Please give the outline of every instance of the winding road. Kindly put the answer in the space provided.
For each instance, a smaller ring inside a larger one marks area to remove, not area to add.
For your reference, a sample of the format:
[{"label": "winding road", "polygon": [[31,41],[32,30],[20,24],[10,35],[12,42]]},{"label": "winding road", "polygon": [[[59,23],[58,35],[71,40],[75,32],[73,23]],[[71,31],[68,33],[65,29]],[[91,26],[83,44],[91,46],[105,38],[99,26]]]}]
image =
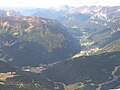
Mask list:
[{"label": "winding road", "polygon": [[113,79],[109,81],[99,84],[98,83],[98,88],[95,89],[97,90],[101,90],[102,86],[103,85],[104,85],[114,82],[112,81],[117,81],[118,78],[119,77],[114,74],[118,71],[118,70],[120,67],[120,66],[119,66],[115,67],[115,68],[112,72]]}]

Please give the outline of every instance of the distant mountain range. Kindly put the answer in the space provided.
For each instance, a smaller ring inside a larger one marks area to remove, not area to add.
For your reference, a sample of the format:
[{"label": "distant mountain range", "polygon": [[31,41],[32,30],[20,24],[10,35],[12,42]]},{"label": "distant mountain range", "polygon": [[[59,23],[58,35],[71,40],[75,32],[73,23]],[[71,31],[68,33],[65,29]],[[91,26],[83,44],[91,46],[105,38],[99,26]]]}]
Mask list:
[{"label": "distant mountain range", "polygon": [[[76,7],[62,6],[63,7],[56,8],[42,9],[36,8],[38,9],[27,9],[22,11],[22,10],[20,11],[22,15],[29,16],[27,15],[41,17],[47,18],[54,19],[62,23],[65,27],[69,28],[69,32],[73,34],[73,35],[78,37],[82,35],[83,31],[88,33],[89,34],[98,32],[99,29],[100,33],[102,30],[111,29],[109,30],[114,30],[114,28],[117,28],[118,31],[119,27],[120,26],[114,27],[114,24],[116,23],[118,26],[119,24],[119,19],[117,23],[115,21],[120,18],[118,17],[120,17],[120,6],[115,6],[111,7],[107,6],[91,6],[89,7],[85,6],[74,8]],[[112,25],[112,26],[109,25],[113,24]],[[78,34],[79,32],[79,36]]]},{"label": "distant mountain range", "polygon": [[0,16],[20,16],[20,13],[13,10],[8,10],[0,9]]},{"label": "distant mountain range", "polygon": [[93,20],[94,22],[94,19],[99,19],[103,20],[104,19],[108,19],[114,17],[119,17],[120,15],[120,6],[108,7],[110,6],[91,6],[89,7],[85,6],[74,8],[76,7],[63,6],[62,7],[56,8],[52,7],[54,8],[42,9],[37,8],[31,9],[20,10],[20,13],[23,15],[29,16],[30,15],[40,17],[55,19],[59,21],[68,27],[67,25],[70,25],[68,24],[66,25],[67,22],[71,20],[71,21],[73,20],[77,22],[89,21],[89,18],[91,22]]}]

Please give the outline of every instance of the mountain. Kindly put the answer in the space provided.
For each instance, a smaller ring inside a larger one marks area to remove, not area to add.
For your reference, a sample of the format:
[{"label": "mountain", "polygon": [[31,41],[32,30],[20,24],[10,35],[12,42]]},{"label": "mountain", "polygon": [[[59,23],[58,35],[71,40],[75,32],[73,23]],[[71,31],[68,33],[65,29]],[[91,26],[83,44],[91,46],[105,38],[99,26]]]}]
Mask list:
[{"label": "mountain", "polygon": [[61,24],[58,22],[54,20],[48,19],[39,18],[28,16],[30,17],[18,16],[4,16],[6,17],[1,17],[0,28],[1,28],[0,33],[1,51],[2,55],[0,56],[4,57],[4,59],[13,64],[19,66],[20,64],[20,66],[24,65],[25,66],[34,65],[38,65],[41,63],[51,63],[57,61],[63,60],[70,57],[71,56],[78,52],[79,52],[80,48],[79,42],[68,33],[66,28]]},{"label": "mountain", "polygon": [[110,21],[106,22],[106,25],[104,26],[99,27],[97,31],[94,33],[90,35],[92,36],[89,36],[89,39],[94,41],[95,43],[96,45],[96,43],[100,46],[98,47],[103,47],[112,42],[116,40],[120,39],[119,33],[120,35],[120,29],[119,31],[120,27],[119,28],[120,21],[120,17],[115,17],[117,18],[113,18],[107,19]]},{"label": "mountain", "polygon": [[[116,52],[112,53],[106,53],[98,55],[86,57],[82,57],[71,60],[58,63],[54,65],[50,68],[44,71],[43,74],[44,75],[50,79],[56,82],[66,83],[65,84],[65,85],[67,88],[71,87],[71,89],[70,90],[97,90],[95,89],[99,88],[99,90],[107,90],[113,88],[117,88],[119,85],[120,84],[119,73],[120,59],[119,61],[120,52]],[[74,89],[72,89],[73,87]],[[68,90],[70,89],[66,89]],[[75,85],[75,88],[74,87]],[[91,88],[93,89],[90,89]]]},{"label": "mountain", "polygon": [[20,16],[20,13],[13,10],[8,10],[0,9],[0,16]]},{"label": "mountain", "polygon": [[[98,19],[100,20],[101,18],[101,20],[115,17],[119,17],[120,9],[119,11],[120,7],[119,6],[115,6],[111,7],[107,6],[88,6],[90,7],[86,6],[76,7],[64,6],[60,6],[62,7],[53,7],[46,9],[41,8],[31,9],[26,9],[22,11],[21,10],[22,15],[28,15],[26,16],[32,15],[34,16],[48,18],[55,19],[59,21],[61,21],[62,24],[65,24],[63,23],[68,21],[64,21],[64,19],[61,18],[66,18],[65,20],[68,19],[66,20],[72,19],[70,20],[75,20],[79,22],[81,20],[79,19],[88,20],[89,22],[89,18],[91,20]],[[78,16],[74,17],[74,14]],[[47,14],[48,12],[49,14],[49,15]],[[29,12],[28,14],[26,13]],[[76,18],[79,17],[81,18]],[[31,14],[30,13],[31,10]],[[62,19],[62,21],[60,20]]]},{"label": "mountain", "polygon": [[[31,9],[26,9],[22,11],[19,11],[23,14],[22,15],[34,16],[46,18],[54,19],[62,23],[65,27],[70,28],[70,30],[68,30],[73,36],[77,36],[77,38],[82,36],[81,34],[83,34],[84,32],[89,34],[90,32],[90,34],[97,31],[97,29],[101,28],[102,27],[106,27],[110,25],[106,24],[111,20],[115,18],[119,18],[120,8],[119,6],[89,6],[90,7],[86,6],[76,7],[64,6],[60,6],[62,7],[53,7],[46,9],[41,8]],[[78,35],[76,34],[79,33],[81,33]],[[72,33],[75,32],[74,34]]]},{"label": "mountain", "polygon": [[102,49],[97,52],[97,54],[109,52],[115,52],[120,51],[120,46],[119,48],[120,44],[120,39],[119,39],[117,40],[116,40],[103,47]]}]

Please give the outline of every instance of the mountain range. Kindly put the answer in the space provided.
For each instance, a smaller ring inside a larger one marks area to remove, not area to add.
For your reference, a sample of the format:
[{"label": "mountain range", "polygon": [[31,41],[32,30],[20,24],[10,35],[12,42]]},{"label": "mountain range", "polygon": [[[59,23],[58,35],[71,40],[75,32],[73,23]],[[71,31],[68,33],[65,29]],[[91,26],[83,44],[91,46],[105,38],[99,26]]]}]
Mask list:
[{"label": "mountain range", "polygon": [[120,6],[86,6],[76,7],[66,6],[62,6],[58,8],[54,7],[43,9],[45,8],[18,8],[10,9],[6,8],[0,9],[0,90],[100,90],[119,89],[120,87],[120,26]]}]

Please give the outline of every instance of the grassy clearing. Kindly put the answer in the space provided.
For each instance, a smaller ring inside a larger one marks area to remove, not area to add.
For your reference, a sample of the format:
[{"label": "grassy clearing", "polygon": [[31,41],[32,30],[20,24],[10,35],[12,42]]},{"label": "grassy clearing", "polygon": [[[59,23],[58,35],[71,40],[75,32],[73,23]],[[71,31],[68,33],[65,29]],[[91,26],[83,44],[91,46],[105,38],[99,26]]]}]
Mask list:
[{"label": "grassy clearing", "polygon": [[81,46],[90,46],[94,44],[94,41],[90,42],[81,43]]},{"label": "grassy clearing", "polygon": [[78,58],[82,56],[86,56],[85,55],[84,53],[79,53],[71,57],[73,59]]},{"label": "grassy clearing", "polygon": [[6,81],[6,79],[15,77],[16,76],[15,72],[13,75],[11,72],[6,72],[8,73],[0,73],[0,81]]}]

